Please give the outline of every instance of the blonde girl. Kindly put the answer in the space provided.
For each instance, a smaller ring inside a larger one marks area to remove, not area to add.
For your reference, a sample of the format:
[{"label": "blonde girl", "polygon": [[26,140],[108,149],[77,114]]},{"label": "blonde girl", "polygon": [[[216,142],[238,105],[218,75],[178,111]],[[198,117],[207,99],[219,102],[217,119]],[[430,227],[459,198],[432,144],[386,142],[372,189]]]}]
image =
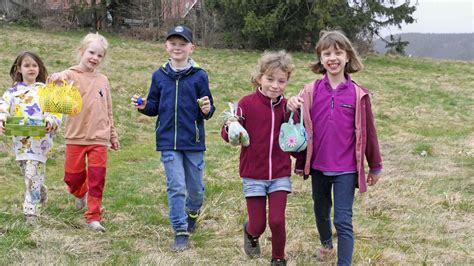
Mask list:
[{"label": "blonde girl", "polygon": [[52,74],[50,80],[54,82],[65,80],[72,82],[79,87],[83,102],[82,112],[77,115],[66,117],[65,134],[66,151],[65,158],[65,171],[64,180],[70,193],[76,197],[76,208],[81,209],[87,206],[88,210],[84,213],[84,218],[91,229],[105,233],[105,227],[101,224],[102,218],[102,198],[105,184],[106,166],[108,155],[107,149],[110,145],[113,150],[118,150],[120,146],[116,129],[114,125],[112,107],[111,89],[107,77],[100,73],[97,69],[104,59],[108,48],[108,42],[102,35],[89,33],[83,39],[78,49],[79,59],[79,64],[61,72]]}]

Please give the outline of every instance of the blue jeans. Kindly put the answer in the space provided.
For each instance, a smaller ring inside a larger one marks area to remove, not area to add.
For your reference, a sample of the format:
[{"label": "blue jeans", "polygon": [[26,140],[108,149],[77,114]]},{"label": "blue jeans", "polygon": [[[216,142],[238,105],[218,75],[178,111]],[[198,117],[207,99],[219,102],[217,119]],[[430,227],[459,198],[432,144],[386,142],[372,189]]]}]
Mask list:
[{"label": "blue jeans", "polygon": [[175,232],[187,231],[187,212],[194,212],[199,211],[203,203],[204,195],[203,170],[204,168],[204,152],[184,151],[161,151],[161,160],[163,163],[167,179],[167,188],[169,211],[169,219]]},{"label": "blue jeans", "polygon": [[354,238],[352,220],[352,208],[354,199],[354,195],[357,177],[356,173],[338,175],[336,176],[326,176],[320,171],[311,169],[313,199],[314,203],[314,210],[317,228],[320,236],[320,240],[323,247],[329,248],[333,247],[332,241],[331,212],[332,203],[331,192],[334,194],[334,224],[337,234],[337,244],[338,265],[350,265],[352,261],[353,250],[354,246]]},{"label": "blue jeans", "polygon": [[243,190],[245,197],[256,197],[261,196],[265,197],[269,194],[276,191],[286,191],[291,193],[292,189],[292,185],[290,177],[283,177],[270,180],[262,180],[243,177]]}]

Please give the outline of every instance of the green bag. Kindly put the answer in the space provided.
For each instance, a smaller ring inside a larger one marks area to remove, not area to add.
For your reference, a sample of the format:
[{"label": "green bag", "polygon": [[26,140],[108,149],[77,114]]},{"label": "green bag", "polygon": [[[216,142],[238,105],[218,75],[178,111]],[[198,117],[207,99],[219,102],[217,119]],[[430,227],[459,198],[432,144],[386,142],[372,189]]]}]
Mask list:
[{"label": "green bag", "polygon": [[38,119],[19,117],[8,117],[5,126],[5,135],[10,136],[23,136],[40,137],[44,137],[46,133],[45,124],[44,119]]},{"label": "green bag", "polygon": [[299,152],[305,150],[307,146],[307,134],[305,129],[303,125],[303,106],[301,106],[301,112],[300,123],[295,124],[293,120],[293,112],[291,112],[290,117],[288,122],[282,124],[280,129],[279,140],[279,145],[281,149],[285,152]]}]

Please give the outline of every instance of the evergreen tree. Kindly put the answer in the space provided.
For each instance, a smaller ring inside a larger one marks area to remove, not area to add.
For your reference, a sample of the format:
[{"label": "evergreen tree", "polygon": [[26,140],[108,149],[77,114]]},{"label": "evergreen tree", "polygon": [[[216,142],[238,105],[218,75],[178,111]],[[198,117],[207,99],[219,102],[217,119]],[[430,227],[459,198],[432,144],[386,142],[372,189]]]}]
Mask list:
[{"label": "evergreen tree", "polygon": [[291,50],[301,49],[307,47],[309,42],[312,47],[317,40],[319,32],[323,29],[340,29],[352,40],[371,41],[373,37],[379,35],[380,29],[390,26],[396,26],[401,27],[402,23],[410,24],[414,22],[412,15],[415,10],[415,6],[411,6],[409,0],[405,0],[403,4],[397,5],[396,0],[265,0],[204,0],[209,11],[215,13],[220,19],[227,44],[240,44],[245,47],[252,48],[285,48]]}]

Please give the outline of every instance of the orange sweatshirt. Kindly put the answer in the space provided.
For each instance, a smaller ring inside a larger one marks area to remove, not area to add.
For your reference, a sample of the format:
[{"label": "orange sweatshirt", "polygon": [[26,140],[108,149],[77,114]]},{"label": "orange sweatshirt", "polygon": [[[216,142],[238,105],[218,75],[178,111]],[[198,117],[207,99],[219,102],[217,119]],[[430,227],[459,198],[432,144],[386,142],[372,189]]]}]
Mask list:
[{"label": "orange sweatshirt", "polygon": [[110,85],[106,76],[97,72],[83,72],[78,66],[74,66],[62,72],[62,77],[78,86],[81,94],[83,103],[81,112],[76,115],[67,115],[65,122],[65,134],[66,144],[89,145],[104,145],[108,146],[112,142],[118,142],[118,135],[113,121],[112,102]]}]

